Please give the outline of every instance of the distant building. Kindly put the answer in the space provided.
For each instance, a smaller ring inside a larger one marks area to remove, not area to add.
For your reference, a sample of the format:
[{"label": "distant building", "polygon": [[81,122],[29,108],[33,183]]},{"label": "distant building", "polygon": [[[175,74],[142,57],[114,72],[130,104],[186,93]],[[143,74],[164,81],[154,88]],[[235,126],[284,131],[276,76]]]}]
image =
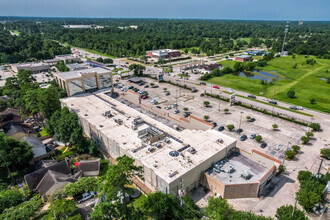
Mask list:
[{"label": "distant building", "polygon": [[68,96],[70,96],[81,93],[94,91],[98,89],[106,88],[110,88],[112,79],[111,75],[111,71],[100,67],[96,67],[98,68],[93,68],[74,71],[57,73],[54,73],[55,80],[60,87],[66,91]]},{"label": "distant building", "polygon": [[298,24],[299,25],[303,25],[304,21],[302,20],[300,20]]},{"label": "distant building", "polygon": [[87,69],[87,66],[82,65],[78,63],[73,63],[71,64],[66,64],[66,65],[70,70],[71,71],[75,71],[80,70]]},{"label": "distant building", "polygon": [[78,56],[71,54],[66,54],[62,55],[56,55],[55,58],[56,59],[60,61],[61,60],[65,61],[66,62],[81,62],[81,58]]},{"label": "distant building", "polygon": [[264,53],[264,50],[260,49],[261,50],[257,50],[245,51],[250,55],[252,55],[256,56],[261,55]]},{"label": "distant building", "polygon": [[50,70],[50,66],[48,64],[42,63],[38,62],[40,63],[31,63],[13,64],[11,66],[12,70],[17,73],[18,71],[22,69],[26,70],[30,70],[31,71],[35,74],[43,72],[48,72]]},{"label": "distant building", "polygon": [[104,26],[92,25],[63,25],[64,28],[79,29],[87,29],[92,28],[97,29],[104,28]]},{"label": "distant building", "polygon": [[201,70],[202,68],[203,70],[208,72],[212,71],[217,68],[221,69],[222,67],[222,65],[215,63],[211,63],[213,64],[210,64],[202,66]]},{"label": "distant building", "polygon": [[157,50],[147,51],[147,56],[149,56],[151,58],[158,58],[167,59],[173,57],[179,57],[181,55],[180,51],[176,50],[168,49],[160,49],[162,50]]},{"label": "distant building", "polygon": [[253,58],[249,55],[240,55],[236,57],[235,56],[235,61],[247,62],[248,61],[252,59]]}]

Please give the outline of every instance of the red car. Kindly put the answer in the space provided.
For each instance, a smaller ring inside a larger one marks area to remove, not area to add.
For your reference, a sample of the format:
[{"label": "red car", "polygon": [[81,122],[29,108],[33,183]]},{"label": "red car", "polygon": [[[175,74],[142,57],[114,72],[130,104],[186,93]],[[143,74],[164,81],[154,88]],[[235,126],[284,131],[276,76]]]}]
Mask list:
[{"label": "red car", "polygon": [[219,86],[213,86],[213,88],[219,89]]},{"label": "red car", "polygon": [[145,99],[149,98],[147,97],[149,96],[143,96],[140,98]]}]

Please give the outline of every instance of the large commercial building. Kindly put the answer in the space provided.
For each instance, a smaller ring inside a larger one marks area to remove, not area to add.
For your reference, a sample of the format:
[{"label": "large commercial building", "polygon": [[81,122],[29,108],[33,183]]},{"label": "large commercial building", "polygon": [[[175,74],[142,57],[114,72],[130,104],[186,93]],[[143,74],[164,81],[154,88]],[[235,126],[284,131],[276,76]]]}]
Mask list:
[{"label": "large commercial building", "polygon": [[236,57],[235,56],[235,61],[247,62],[248,61],[252,59],[252,56],[248,55],[240,55]]},{"label": "large commercial building", "polygon": [[11,66],[12,70],[17,73],[18,71],[22,69],[26,70],[30,70],[31,71],[35,74],[43,72],[48,72],[50,70],[50,66],[49,65],[44,63],[37,62],[35,63],[31,63],[13,64]]},{"label": "large commercial building", "polygon": [[157,50],[147,51],[147,56],[149,56],[151,58],[158,58],[167,59],[173,57],[177,57],[181,55],[180,51],[176,50],[168,49],[164,49],[160,50]]},{"label": "large commercial building", "polygon": [[111,71],[104,68],[97,67],[99,68],[94,68],[86,69],[75,71],[68,72],[54,73],[54,77],[59,86],[66,91],[68,96],[76,95],[76,94],[93,91],[104,88],[109,88],[111,85]]},{"label": "large commercial building", "polygon": [[181,181],[184,185],[187,192],[201,184],[204,175],[204,171],[211,167],[213,163],[223,159],[236,145],[236,140],[220,132],[211,129],[206,131],[186,129],[182,131],[177,131],[146,115],[126,105],[115,99],[111,98],[106,93],[93,93],[95,94],[81,95],[66,98],[61,100],[62,105],[77,113],[85,134],[96,142],[100,148],[111,160],[123,155],[127,155],[135,159],[137,165],[143,167],[144,176],[143,184],[152,191],[157,190],[170,193],[177,195]]}]

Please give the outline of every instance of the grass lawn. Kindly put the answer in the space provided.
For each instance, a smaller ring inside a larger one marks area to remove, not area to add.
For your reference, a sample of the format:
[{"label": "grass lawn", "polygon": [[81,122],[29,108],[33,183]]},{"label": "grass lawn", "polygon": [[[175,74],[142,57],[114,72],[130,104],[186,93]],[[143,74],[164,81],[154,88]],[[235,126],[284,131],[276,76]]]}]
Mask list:
[{"label": "grass lawn", "polygon": [[147,198],[144,194],[140,193],[142,194],[137,198],[133,200],[132,200],[130,204],[131,204],[135,207],[133,208],[142,208],[143,202],[148,199]]},{"label": "grass lawn", "polygon": [[[278,100],[300,106],[330,113],[330,85],[319,77],[330,77],[330,73],[326,73],[326,70],[330,70],[330,60],[324,59],[318,59],[314,57],[309,57],[316,60],[316,64],[312,65],[306,64],[306,58],[302,55],[297,55],[294,60],[292,56],[276,58],[268,62],[267,67],[255,67],[269,71],[276,71],[281,76],[281,80],[279,80],[273,85],[262,85],[259,80],[249,79],[229,74],[222,77],[217,77],[207,80],[211,83],[220,85],[238,90],[245,91],[257,95],[261,92],[263,92],[263,96],[270,98],[275,98]],[[236,61],[221,61],[219,63],[226,67],[227,66],[233,66]],[[295,91],[296,98],[292,99],[287,97],[286,93],[290,90]],[[316,98],[316,104],[311,104],[309,100],[313,98]],[[297,69],[292,68],[296,62],[297,64]]]},{"label": "grass lawn", "polygon": [[190,75],[178,74],[178,76],[185,77],[187,78],[191,76]]},{"label": "grass lawn", "polygon": [[81,48],[84,49],[88,52],[103,56],[105,56],[111,58],[117,58],[114,56],[112,56],[104,53],[89,49],[85,48]]},{"label": "grass lawn", "polygon": [[72,150],[76,147],[74,146],[72,146],[72,148],[69,152],[69,149],[67,152],[63,153],[65,151],[66,147],[63,147],[63,148],[59,150],[55,150],[55,154],[58,155],[62,156],[60,157],[65,157],[72,154],[73,152],[74,154],[74,150]]},{"label": "grass lawn", "polygon": [[44,127],[41,127],[40,130],[42,130],[38,132],[41,137],[46,136],[49,134],[45,131]]}]

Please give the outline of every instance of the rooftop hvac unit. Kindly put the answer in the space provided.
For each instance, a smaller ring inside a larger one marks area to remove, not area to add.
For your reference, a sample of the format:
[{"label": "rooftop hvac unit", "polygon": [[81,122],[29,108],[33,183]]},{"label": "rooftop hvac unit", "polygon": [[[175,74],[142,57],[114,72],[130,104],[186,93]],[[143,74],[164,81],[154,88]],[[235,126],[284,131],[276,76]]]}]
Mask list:
[{"label": "rooftop hvac unit", "polygon": [[246,180],[250,179],[252,176],[252,174],[246,171],[247,172],[243,172],[241,175],[242,178]]},{"label": "rooftop hvac unit", "polygon": [[197,152],[193,147],[189,147],[191,148],[188,148],[188,152],[192,154],[198,153]]},{"label": "rooftop hvac unit", "polygon": [[149,146],[148,151],[152,153],[153,152],[156,150],[152,147],[150,147]]}]

